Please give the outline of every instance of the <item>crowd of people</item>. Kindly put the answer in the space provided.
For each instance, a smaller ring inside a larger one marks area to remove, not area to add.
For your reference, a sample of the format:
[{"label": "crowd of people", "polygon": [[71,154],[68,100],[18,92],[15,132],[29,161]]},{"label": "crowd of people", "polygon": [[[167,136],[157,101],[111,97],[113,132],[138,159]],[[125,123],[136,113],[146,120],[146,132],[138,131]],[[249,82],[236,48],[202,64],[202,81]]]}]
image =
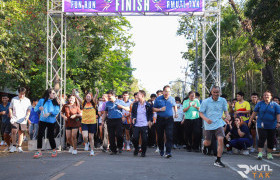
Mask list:
[{"label": "crowd of people", "polygon": [[255,93],[251,94],[250,102],[244,100],[244,92],[237,92],[236,99],[228,100],[226,96],[221,94],[220,87],[212,86],[210,96],[202,101],[198,92],[190,91],[183,101],[178,97],[172,98],[171,93],[171,87],[167,85],[148,98],[145,91],[141,90],[135,93],[132,100],[129,96],[130,92],[126,91],[118,96],[111,90],[99,97],[99,89],[95,89],[95,95],[88,91],[82,99],[76,89],[64,100],[60,99],[53,88],[46,90],[42,98],[29,100],[25,95],[27,90],[22,87],[18,89],[18,95],[10,100],[8,95],[2,95],[2,104],[0,105],[2,145],[7,145],[6,151],[13,152],[23,152],[22,145],[25,133],[28,132],[30,140],[37,140],[37,149],[33,158],[42,158],[42,143],[46,129],[51,149],[51,157],[57,157],[57,151],[55,138],[57,122],[62,119],[65,126],[65,138],[69,153],[76,155],[78,143],[83,143],[85,151],[90,151],[89,156],[94,156],[94,149],[99,148],[111,155],[121,154],[123,150],[130,151],[134,149],[133,155],[137,157],[140,152],[142,158],[146,156],[147,147],[153,147],[159,155],[168,158],[172,157],[172,149],[185,149],[189,152],[201,152],[205,154],[218,156],[213,165],[220,167],[225,167],[221,160],[223,152],[247,155],[251,152],[258,151],[258,159],[263,159],[263,148],[267,143],[267,159],[273,160],[272,151],[277,147],[277,129],[280,125],[280,112],[279,97],[273,97],[270,91],[264,92],[262,97]]}]

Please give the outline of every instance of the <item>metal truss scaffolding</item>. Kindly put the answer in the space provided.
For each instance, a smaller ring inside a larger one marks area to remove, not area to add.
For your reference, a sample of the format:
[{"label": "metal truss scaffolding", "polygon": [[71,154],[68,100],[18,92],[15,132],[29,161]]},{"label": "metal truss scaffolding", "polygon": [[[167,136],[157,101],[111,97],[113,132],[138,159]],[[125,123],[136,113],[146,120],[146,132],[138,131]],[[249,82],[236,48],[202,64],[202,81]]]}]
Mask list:
[{"label": "metal truss scaffolding", "polygon": [[[53,87],[58,94],[60,101],[65,97],[66,89],[66,17],[62,10],[62,0],[47,0],[47,44],[46,77],[46,89]],[[59,128],[58,132],[56,133],[58,138],[60,142],[59,145],[60,150],[64,145],[64,139],[65,131],[63,119],[61,117],[57,119],[57,124]]]},{"label": "metal truss scaffolding", "polygon": [[[202,43],[202,99],[205,99],[205,95],[210,92],[210,86],[214,84],[220,86],[220,13],[221,7],[220,0],[204,0],[204,12],[198,12],[190,13],[186,12],[180,13],[110,13],[102,13],[97,14],[91,13],[86,14],[72,13],[63,13],[63,0],[47,0],[47,57],[46,64],[47,68],[46,73],[46,88],[54,87],[62,100],[65,96],[66,90],[66,17],[69,16],[198,16],[203,17],[202,28],[202,36],[203,34]],[[59,126],[59,132],[57,136],[60,141],[60,148],[64,148],[64,140],[65,132],[64,121],[61,119],[56,122]]]},{"label": "metal truss scaffolding", "polygon": [[211,86],[215,84],[220,87],[221,85],[220,80],[220,17],[221,7],[220,0],[205,0],[205,9],[203,17],[202,26],[202,82],[202,99],[205,99],[207,92],[207,97],[210,92]]}]

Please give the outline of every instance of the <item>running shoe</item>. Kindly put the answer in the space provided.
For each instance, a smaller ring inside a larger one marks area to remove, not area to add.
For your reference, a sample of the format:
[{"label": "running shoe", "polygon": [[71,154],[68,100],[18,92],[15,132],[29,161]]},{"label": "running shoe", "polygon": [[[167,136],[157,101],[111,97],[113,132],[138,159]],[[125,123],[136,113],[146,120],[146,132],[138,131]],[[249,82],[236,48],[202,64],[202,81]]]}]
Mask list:
[{"label": "running shoe", "polygon": [[42,157],[42,153],[38,151],[38,152],[35,153],[33,157],[33,158],[37,159]]},{"label": "running shoe", "polygon": [[88,151],[89,149],[89,143],[85,143],[84,151]]},{"label": "running shoe", "polygon": [[126,149],[127,151],[131,151],[131,149],[129,144],[128,142]]},{"label": "running shoe", "polygon": [[136,149],[134,152],[134,156],[138,156],[138,151]]},{"label": "running shoe", "polygon": [[116,155],[118,153],[113,151],[109,153],[111,154],[109,155]]},{"label": "running shoe", "polygon": [[165,158],[169,158],[173,156],[169,153],[165,155]]},{"label": "running shoe", "polygon": [[225,168],[225,166],[221,161],[217,161],[217,159],[214,164],[214,165],[218,167]]},{"label": "running shoe", "polygon": [[122,154],[122,150],[120,148],[118,151],[119,154]]},{"label": "running shoe", "polygon": [[4,141],[1,141],[0,146],[3,146],[4,145]]},{"label": "running shoe", "polygon": [[259,152],[257,158],[258,160],[262,160],[263,154],[262,152]]},{"label": "running shoe", "polygon": [[271,153],[267,153],[267,159],[269,160],[273,160],[273,157]]},{"label": "running shoe", "polygon": [[159,153],[159,149],[158,146],[155,152],[155,153]]},{"label": "running shoe", "polygon": [[72,153],[73,152],[73,148],[74,147],[70,146],[69,151],[69,153]]},{"label": "running shoe", "polygon": [[9,152],[12,153],[16,151],[18,149],[14,146],[11,147]]},{"label": "running shoe", "polygon": [[91,149],[90,156],[94,156],[94,151],[92,150]]},{"label": "running shoe", "polygon": [[249,155],[249,150],[243,150],[240,152],[244,155]]},{"label": "running shoe", "polygon": [[160,156],[164,156],[164,151],[160,151]]},{"label": "running shoe", "polygon": [[23,152],[22,147],[18,147],[18,152],[22,153]]},{"label": "running shoe", "polygon": [[51,154],[52,157],[56,157],[57,155],[57,151],[55,150],[53,150]]},{"label": "running shoe", "polygon": [[77,155],[77,150],[75,150],[73,149],[72,153],[73,155]]}]

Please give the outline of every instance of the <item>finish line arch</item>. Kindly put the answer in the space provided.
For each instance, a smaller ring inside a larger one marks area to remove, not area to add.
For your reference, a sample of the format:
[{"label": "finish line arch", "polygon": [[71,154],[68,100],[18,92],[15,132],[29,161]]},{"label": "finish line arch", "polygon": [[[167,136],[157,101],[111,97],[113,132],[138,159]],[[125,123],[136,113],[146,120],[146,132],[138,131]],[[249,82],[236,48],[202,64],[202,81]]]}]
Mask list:
[{"label": "finish line arch", "polygon": [[[66,41],[67,33],[67,17],[70,16],[198,16],[202,18],[202,92],[202,99],[206,98],[206,93],[209,93],[210,87],[207,87],[206,82],[210,81],[219,86],[221,85],[220,80],[220,28],[221,0],[47,0],[47,47],[46,70],[46,88],[55,87],[58,91],[61,97],[66,94],[66,71],[67,39]],[[60,143],[60,150],[64,145],[64,139],[65,131],[64,124],[61,119],[58,123],[60,130],[58,136]],[[211,34],[215,39],[211,45],[207,40],[207,34]],[[210,59],[215,62],[208,65],[205,61]]]}]

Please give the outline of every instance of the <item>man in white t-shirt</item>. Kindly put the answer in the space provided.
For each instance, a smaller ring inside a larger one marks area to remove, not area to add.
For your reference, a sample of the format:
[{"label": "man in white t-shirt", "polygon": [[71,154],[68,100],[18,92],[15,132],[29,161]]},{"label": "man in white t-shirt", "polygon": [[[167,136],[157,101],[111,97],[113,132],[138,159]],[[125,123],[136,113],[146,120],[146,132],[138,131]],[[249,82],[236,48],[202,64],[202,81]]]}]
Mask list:
[{"label": "man in white t-shirt", "polygon": [[19,95],[13,98],[10,104],[9,110],[11,126],[12,128],[12,141],[13,147],[11,147],[10,152],[12,153],[16,151],[17,150],[16,145],[16,139],[17,131],[19,136],[18,139],[18,152],[23,152],[21,145],[22,145],[24,132],[27,131],[27,123],[30,115],[31,109],[32,108],[31,103],[29,99],[25,97],[26,89],[22,87],[21,86],[18,90]]},{"label": "man in white t-shirt", "polygon": [[[131,119],[130,112],[123,109],[122,111],[123,115],[122,119],[124,127],[125,131],[124,129],[125,135],[125,144],[123,148],[123,150],[131,151],[129,150],[131,150],[130,145],[130,137],[131,123]],[[128,91],[124,91],[122,95],[123,96],[123,100],[125,104],[125,107],[130,107],[132,103],[133,102],[129,100],[129,95]]]}]

